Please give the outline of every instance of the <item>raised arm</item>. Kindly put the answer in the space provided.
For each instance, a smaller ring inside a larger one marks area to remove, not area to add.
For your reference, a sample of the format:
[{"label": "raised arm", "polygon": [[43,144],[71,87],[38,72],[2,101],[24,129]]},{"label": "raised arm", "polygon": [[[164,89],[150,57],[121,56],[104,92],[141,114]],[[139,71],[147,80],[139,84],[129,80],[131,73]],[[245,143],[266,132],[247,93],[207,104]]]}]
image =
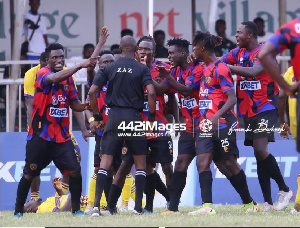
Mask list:
[{"label": "raised arm", "polygon": [[264,70],[262,66],[258,64],[256,64],[252,67],[248,67],[234,66],[228,65],[228,67],[231,71],[234,75],[235,74],[246,77],[254,78],[261,74]]}]

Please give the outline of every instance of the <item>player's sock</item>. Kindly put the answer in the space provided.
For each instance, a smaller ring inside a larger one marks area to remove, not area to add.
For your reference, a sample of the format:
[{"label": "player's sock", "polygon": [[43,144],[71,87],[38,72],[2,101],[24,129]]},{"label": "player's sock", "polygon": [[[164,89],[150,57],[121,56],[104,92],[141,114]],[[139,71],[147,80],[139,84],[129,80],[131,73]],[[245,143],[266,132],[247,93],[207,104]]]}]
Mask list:
[{"label": "player's sock", "polygon": [[38,192],[31,192],[31,200],[38,199],[40,198],[40,194],[39,196],[40,191],[36,191]]},{"label": "player's sock", "polygon": [[17,195],[15,207],[15,211],[14,214],[21,213],[23,213],[23,210],[26,199],[29,191],[30,187],[32,181],[28,180],[23,176],[22,177],[19,183],[17,191]]},{"label": "player's sock", "polygon": [[[133,178],[132,174],[128,174],[126,177],[124,185],[122,191],[121,197],[122,201],[121,205],[127,207],[128,205],[129,200],[131,195],[131,191],[133,182]],[[135,189],[135,186],[134,187]],[[135,193],[135,190],[134,191]]]},{"label": "player's sock", "polygon": [[155,171],[154,170],[154,174],[156,179],[156,185],[155,189],[161,194],[165,197],[166,201],[169,202],[170,200],[170,198],[168,190],[166,186],[161,179],[159,174]]},{"label": "player's sock", "polygon": [[146,204],[145,209],[148,211],[152,212],[153,210],[153,204],[155,193],[156,182],[156,178],[154,174],[155,173],[146,176],[146,180],[144,192],[146,195]]},{"label": "player's sock", "polygon": [[300,175],[299,173],[297,180],[297,182],[298,186],[296,195],[295,200],[295,202],[300,202]]},{"label": "player's sock", "polygon": [[67,183],[62,182],[62,190],[65,195],[68,191],[69,189],[69,184]]},{"label": "player's sock", "polygon": [[273,203],[271,195],[271,186],[269,173],[267,171],[264,166],[264,162],[262,161],[257,161],[257,172],[258,178],[263,195],[264,199],[264,201],[271,205],[273,205]]},{"label": "player's sock", "polygon": [[105,194],[107,200],[109,196],[109,191],[110,191],[113,179],[113,178],[114,177],[110,176],[106,178],[108,179],[107,180],[106,185],[104,189],[104,192]]},{"label": "player's sock", "polygon": [[178,207],[180,200],[182,192],[186,184],[186,180],[187,172],[183,172],[175,171],[172,178],[172,182],[170,187],[171,191],[170,200],[169,210],[172,211],[178,211]]},{"label": "player's sock", "polygon": [[122,191],[122,188],[114,184],[113,185],[112,183],[111,188],[108,199],[107,204],[108,209],[112,209],[116,208],[117,203]]},{"label": "player's sock", "polygon": [[96,182],[97,174],[95,173],[93,173],[93,175],[90,180],[88,195],[88,206],[93,206],[94,204],[95,196],[96,186]]},{"label": "player's sock", "polygon": [[246,176],[243,170],[242,169],[239,173],[229,178],[228,179],[232,185],[238,193],[240,196],[243,202],[243,204],[248,204],[252,202],[253,200],[250,195],[250,194],[247,183]]},{"label": "player's sock", "polygon": [[263,161],[265,166],[266,166],[266,170],[267,170],[271,178],[275,180],[278,186],[280,191],[288,192],[289,191],[289,187],[286,185],[283,177],[280,170],[277,162],[275,158],[272,154],[269,154],[267,158]]},{"label": "player's sock", "polygon": [[107,178],[107,170],[100,168],[98,171],[96,182],[96,192],[95,196],[94,207],[98,207],[99,209],[100,204],[100,200],[102,196],[103,190],[104,190]]},{"label": "player's sock", "polygon": [[72,197],[71,198],[72,212],[74,213],[80,209],[80,199],[82,191],[82,178],[81,173],[78,177],[69,176],[69,187],[70,193]]},{"label": "player's sock", "polygon": [[143,194],[145,186],[146,178],[146,174],[145,170],[137,169],[135,175],[136,191],[136,195],[135,206],[134,210],[138,212],[142,212],[142,204]]},{"label": "player's sock", "polygon": [[205,203],[212,203],[212,175],[211,171],[205,171],[201,173],[199,173],[199,180],[201,191],[202,202]]}]

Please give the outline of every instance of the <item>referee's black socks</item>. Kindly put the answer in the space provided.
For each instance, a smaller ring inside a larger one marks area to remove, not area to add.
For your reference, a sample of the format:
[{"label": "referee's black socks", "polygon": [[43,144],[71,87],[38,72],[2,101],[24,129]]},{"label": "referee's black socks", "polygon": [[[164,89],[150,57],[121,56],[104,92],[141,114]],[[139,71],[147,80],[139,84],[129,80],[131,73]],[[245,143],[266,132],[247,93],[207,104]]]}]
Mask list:
[{"label": "referee's black socks", "polygon": [[96,187],[95,196],[94,207],[100,207],[100,202],[102,194],[103,191],[106,185],[107,179],[107,170],[100,168],[98,171],[96,182]]},{"label": "referee's black socks", "polygon": [[161,179],[159,174],[155,171],[154,171],[153,175],[155,176],[156,180],[156,185],[155,189],[161,194],[165,197],[166,201],[168,202],[170,201],[170,197],[169,192],[166,186]]},{"label": "referee's black socks", "polygon": [[133,209],[140,213],[142,212],[142,202],[143,194],[145,187],[146,178],[146,174],[145,170],[137,169],[135,173],[136,192],[135,208]]},{"label": "referee's black socks", "polygon": [[17,195],[15,207],[15,211],[14,214],[21,213],[23,213],[23,210],[26,199],[27,198],[30,187],[32,180],[27,180],[23,175],[19,183],[17,191]]},{"label": "referee's black socks", "polygon": [[82,178],[81,173],[79,176],[75,176],[75,177],[70,175],[69,178],[69,188],[71,196],[72,212],[74,213],[79,210],[80,210],[80,199],[82,191]]},{"label": "referee's black socks", "polygon": [[107,199],[107,204],[108,210],[109,210],[111,214],[115,214],[117,210],[116,211],[116,207],[119,197],[121,196],[122,188],[114,184],[112,184],[111,187],[108,198]]}]

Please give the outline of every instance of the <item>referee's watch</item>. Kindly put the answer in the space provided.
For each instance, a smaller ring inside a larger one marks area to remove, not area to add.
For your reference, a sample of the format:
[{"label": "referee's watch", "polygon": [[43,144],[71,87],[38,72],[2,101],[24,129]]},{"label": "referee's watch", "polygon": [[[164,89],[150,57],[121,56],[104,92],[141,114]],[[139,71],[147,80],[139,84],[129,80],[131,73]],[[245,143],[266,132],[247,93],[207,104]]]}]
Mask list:
[{"label": "referee's watch", "polygon": [[103,120],[103,116],[102,113],[97,113],[99,114],[93,114],[94,120],[97,121],[102,121]]}]

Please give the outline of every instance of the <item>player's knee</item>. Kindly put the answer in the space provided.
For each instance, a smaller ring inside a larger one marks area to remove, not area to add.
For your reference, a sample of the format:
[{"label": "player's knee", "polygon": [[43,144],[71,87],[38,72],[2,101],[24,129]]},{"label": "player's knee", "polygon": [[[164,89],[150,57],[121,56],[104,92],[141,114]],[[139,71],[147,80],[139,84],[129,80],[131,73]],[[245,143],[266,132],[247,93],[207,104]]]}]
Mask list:
[{"label": "player's knee", "polygon": [[186,163],[185,159],[181,158],[179,158],[176,160],[175,167],[175,171],[182,172],[187,171],[187,166],[188,168],[187,161]]},{"label": "player's knee", "polygon": [[70,174],[68,175],[72,177],[77,177],[81,176],[81,170],[72,170],[67,172]]},{"label": "player's knee", "polygon": [[210,158],[204,155],[205,156],[197,156],[197,158],[196,162],[197,168],[199,173],[206,171],[209,171],[210,169],[210,164],[211,162]]},{"label": "player's knee", "polygon": [[173,168],[171,163],[161,163],[162,170],[165,175],[167,176],[168,175],[172,175],[173,171]]},{"label": "player's knee", "polygon": [[29,181],[33,181],[34,178],[40,175],[33,176],[35,175],[23,174],[24,178]]}]

